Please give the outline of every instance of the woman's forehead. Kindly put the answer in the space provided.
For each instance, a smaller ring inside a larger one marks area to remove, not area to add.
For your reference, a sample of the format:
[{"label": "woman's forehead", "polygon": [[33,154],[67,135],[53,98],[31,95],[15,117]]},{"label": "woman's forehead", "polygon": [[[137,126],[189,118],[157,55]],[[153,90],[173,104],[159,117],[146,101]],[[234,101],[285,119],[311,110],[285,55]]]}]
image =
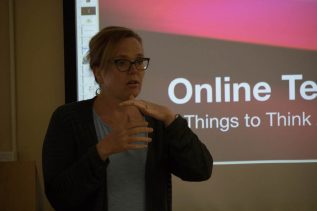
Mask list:
[{"label": "woman's forehead", "polygon": [[143,56],[143,47],[141,43],[135,38],[125,38],[119,42],[115,48],[115,56],[118,57],[128,57]]}]

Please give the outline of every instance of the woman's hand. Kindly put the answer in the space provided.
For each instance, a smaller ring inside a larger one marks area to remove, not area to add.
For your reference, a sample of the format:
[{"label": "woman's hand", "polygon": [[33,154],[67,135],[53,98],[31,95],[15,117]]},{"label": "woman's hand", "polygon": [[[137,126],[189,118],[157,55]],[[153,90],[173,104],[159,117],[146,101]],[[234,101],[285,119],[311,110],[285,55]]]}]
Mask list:
[{"label": "woman's hand", "polygon": [[102,160],[104,160],[112,154],[122,152],[129,150],[146,148],[149,142],[151,142],[151,138],[147,137],[137,136],[137,134],[144,133],[149,133],[154,130],[148,126],[148,122],[144,121],[139,121],[129,122],[120,127],[116,127],[102,140],[97,144],[97,150]]},{"label": "woman's hand", "polygon": [[164,122],[164,123],[166,127],[170,124],[175,120],[175,114],[168,108],[164,106],[152,103],[147,101],[134,99],[133,97],[130,97],[130,100],[125,101],[121,103],[120,102],[120,106],[134,106],[138,108],[143,114],[148,115],[154,118]]}]

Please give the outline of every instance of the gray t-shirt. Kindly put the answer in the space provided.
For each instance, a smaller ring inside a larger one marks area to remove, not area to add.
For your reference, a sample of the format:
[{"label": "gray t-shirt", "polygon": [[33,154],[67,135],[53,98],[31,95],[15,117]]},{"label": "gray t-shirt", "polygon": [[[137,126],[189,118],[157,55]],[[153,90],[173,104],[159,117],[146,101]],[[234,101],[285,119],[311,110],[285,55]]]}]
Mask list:
[{"label": "gray t-shirt", "polygon": [[[108,211],[123,211],[127,210],[140,211],[145,211],[145,167],[147,151],[146,149],[141,149],[137,150],[130,150],[125,152],[119,153],[114,154],[109,157],[110,162],[107,169]],[[97,112],[93,111],[94,115],[94,122],[98,140],[102,140],[111,130],[101,119],[96,113]],[[147,134],[140,134],[140,136],[144,136]]]}]

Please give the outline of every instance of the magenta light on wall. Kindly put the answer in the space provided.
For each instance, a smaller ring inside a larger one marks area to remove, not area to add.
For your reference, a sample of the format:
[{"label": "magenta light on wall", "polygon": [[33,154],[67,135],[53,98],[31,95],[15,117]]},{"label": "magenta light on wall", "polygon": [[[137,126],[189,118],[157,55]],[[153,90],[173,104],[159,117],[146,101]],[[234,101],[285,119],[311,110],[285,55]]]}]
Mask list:
[{"label": "magenta light on wall", "polygon": [[121,20],[117,20],[117,24],[121,24],[138,29],[159,32],[217,39],[283,47],[311,50],[317,51],[317,1],[311,0],[284,0],[280,1],[274,0],[229,0],[223,1],[217,0],[213,1],[209,0],[176,0],[172,1],[164,0],[159,1],[151,0],[130,1],[124,0],[109,0],[107,1],[101,1],[100,6],[101,11],[111,11],[121,16]]}]

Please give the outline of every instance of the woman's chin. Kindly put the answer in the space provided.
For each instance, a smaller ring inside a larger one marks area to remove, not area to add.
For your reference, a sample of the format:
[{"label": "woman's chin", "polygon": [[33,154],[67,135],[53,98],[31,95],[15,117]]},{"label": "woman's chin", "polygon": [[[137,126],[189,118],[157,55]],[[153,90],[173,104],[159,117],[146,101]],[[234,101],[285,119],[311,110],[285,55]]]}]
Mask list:
[{"label": "woman's chin", "polygon": [[140,90],[134,90],[129,94],[129,99],[132,95],[135,99],[139,94],[140,92]]},{"label": "woman's chin", "polygon": [[137,97],[138,95],[138,93],[130,93],[122,97],[122,101],[125,101],[133,99]]}]

